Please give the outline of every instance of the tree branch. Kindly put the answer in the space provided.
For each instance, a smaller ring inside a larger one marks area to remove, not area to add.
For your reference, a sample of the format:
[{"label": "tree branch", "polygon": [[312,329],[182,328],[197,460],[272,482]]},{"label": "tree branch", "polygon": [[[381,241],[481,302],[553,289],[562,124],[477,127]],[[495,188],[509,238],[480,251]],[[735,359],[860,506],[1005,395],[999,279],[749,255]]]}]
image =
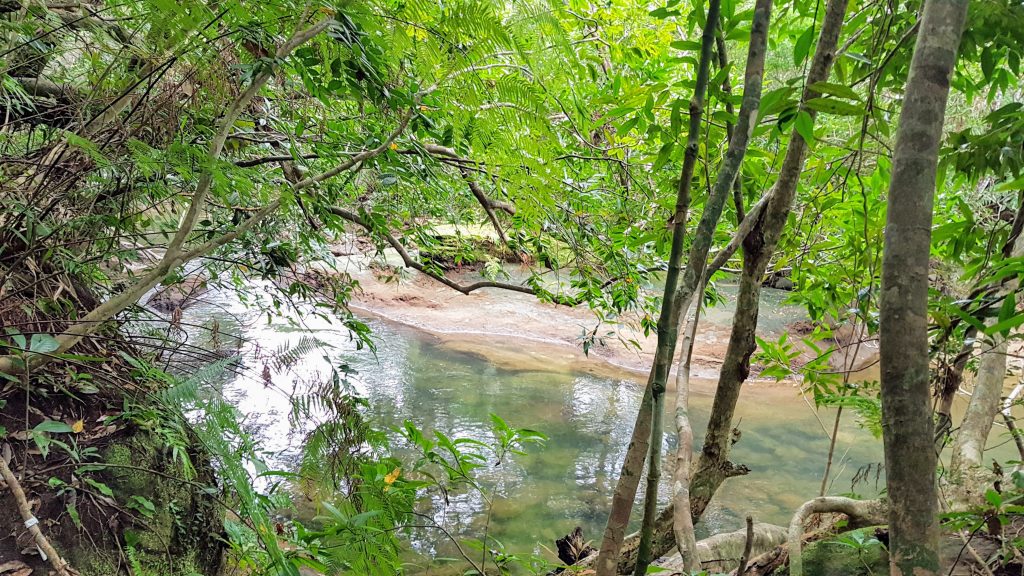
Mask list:
[{"label": "tree branch", "polygon": [[77,572],[60,556],[40,529],[38,520],[34,515],[22,487],[8,465],[7,458],[10,448],[8,444],[4,444],[4,454],[0,456],[0,475],[12,493],[21,517],[27,529],[32,535],[37,545],[44,554],[59,576],[77,576]]},{"label": "tree branch", "polygon": [[[377,228],[370,222],[353,212],[340,207],[328,207],[329,212],[343,219],[358,225],[371,233],[380,235],[399,255],[406,267],[414,269],[463,294],[469,294],[474,291],[484,288],[498,288],[537,296],[537,291],[530,287],[507,283],[491,281],[481,281],[466,285],[460,284],[422,264],[411,257],[401,242],[388,231]],[[556,303],[574,306],[575,302],[570,299],[555,299]]]}]

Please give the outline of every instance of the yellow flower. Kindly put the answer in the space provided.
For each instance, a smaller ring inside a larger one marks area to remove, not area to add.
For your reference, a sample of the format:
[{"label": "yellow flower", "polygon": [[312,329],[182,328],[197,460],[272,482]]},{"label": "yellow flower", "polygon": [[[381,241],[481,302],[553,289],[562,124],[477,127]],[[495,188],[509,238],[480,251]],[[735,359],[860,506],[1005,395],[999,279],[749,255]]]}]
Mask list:
[{"label": "yellow flower", "polygon": [[84,429],[84,421],[80,419],[76,421],[71,425],[72,432],[76,434],[81,433]]},{"label": "yellow flower", "polygon": [[398,147],[397,143],[392,142],[390,145],[390,149],[393,150],[393,151],[398,149]]},{"label": "yellow flower", "polygon": [[390,487],[398,478],[401,472],[401,468],[397,467],[394,470],[385,476],[384,481],[386,485],[383,491],[387,491]]}]

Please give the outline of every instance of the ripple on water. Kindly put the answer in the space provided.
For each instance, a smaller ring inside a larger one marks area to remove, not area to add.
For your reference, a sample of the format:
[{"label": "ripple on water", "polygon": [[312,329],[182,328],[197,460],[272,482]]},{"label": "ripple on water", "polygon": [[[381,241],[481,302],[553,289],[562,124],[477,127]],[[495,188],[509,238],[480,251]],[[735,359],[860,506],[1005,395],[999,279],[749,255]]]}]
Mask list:
[{"label": "ripple on water", "polygon": [[[581,525],[588,539],[598,539],[639,404],[642,384],[626,373],[619,379],[546,368],[534,355],[527,370],[506,369],[489,363],[481,350],[500,350],[504,345],[524,354],[523,343],[508,339],[486,342],[469,353],[450,348],[438,339],[405,327],[370,319],[377,351],[357,350],[345,331],[313,316],[302,317],[302,330],[253,314],[229,293],[210,291],[203,302],[186,310],[186,321],[201,323],[219,318],[222,328],[231,325],[247,340],[241,350],[242,374],[223,383],[224,394],[248,417],[253,431],[281,466],[293,465],[310,422],[291,429],[287,393],[303,390],[304,380],[329,373],[322,351],[313,351],[296,364],[295,374],[272,374],[273,386],[266,386],[259,376],[264,365],[256,353],[295,343],[306,330],[333,346],[329,357],[356,370],[352,378],[356,390],[370,402],[369,415],[378,426],[395,426],[407,418],[426,430],[440,430],[450,435],[490,439],[489,413],[497,413],[514,426],[532,428],[550,435],[549,443],[506,465],[484,468],[485,482],[497,489],[489,531],[513,551],[539,551],[538,541],[549,547],[553,539]],[[748,513],[759,521],[785,523],[797,504],[817,494],[828,442],[809,407],[790,389],[746,389],[737,414],[743,438],[734,448],[734,460],[751,466],[751,476],[726,482],[699,527],[702,534],[738,528]],[[482,498],[473,494],[452,494],[447,508],[439,498],[433,501],[435,512],[464,536],[478,536],[484,522]],[[839,449],[848,461],[837,484],[844,492],[856,467],[879,460],[880,444],[850,421],[843,428]],[[702,439],[711,401],[710,395],[693,393],[691,411],[697,440]],[[414,548],[428,555],[451,555],[437,534],[415,533]],[[668,494],[670,478],[666,473],[660,493]],[[666,437],[665,450],[675,447],[675,437]]]}]

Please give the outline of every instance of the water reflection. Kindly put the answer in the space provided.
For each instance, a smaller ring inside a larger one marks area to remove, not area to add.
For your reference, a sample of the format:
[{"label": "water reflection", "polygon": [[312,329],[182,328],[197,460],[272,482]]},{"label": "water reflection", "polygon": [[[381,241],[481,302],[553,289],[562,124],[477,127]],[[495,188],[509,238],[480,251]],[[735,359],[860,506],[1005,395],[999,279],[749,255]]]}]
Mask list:
[{"label": "water reflection", "polygon": [[[537,429],[550,436],[548,444],[501,466],[482,469],[485,484],[496,491],[489,532],[513,551],[537,551],[579,524],[588,538],[599,539],[640,399],[640,383],[631,377],[613,379],[578,373],[502,369],[474,354],[456,351],[437,338],[380,321],[369,319],[378,350],[357,350],[344,330],[316,317],[303,318],[300,327],[254,314],[228,292],[207,293],[203,302],[186,310],[186,320],[200,323],[218,319],[222,331],[235,330],[246,340],[241,350],[244,370],[224,385],[225,394],[247,417],[247,424],[280,465],[294,464],[309,424],[291,429],[287,395],[329,371],[321,350],[310,352],[288,372],[273,372],[270,385],[260,378],[266,352],[295,344],[304,333],[333,345],[330,358],[335,364],[346,363],[355,371],[353,381],[359,393],[369,400],[370,416],[377,426],[396,426],[407,418],[426,431],[437,429],[451,436],[490,438],[489,412],[499,414],[513,426]],[[745,392],[737,416],[743,439],[734,447],[734,460],[752,468],[750,476],[727,481],[699,526],[699,535],[739,528],[742,517],[752,514],[757,520],[785,524],[797,505],[817,494],[829,442],[817,417],[831,423],[831,413],[823,412],[816,416],[794,390],[754,386]],[[861,485],[851,491],[850,480],[858,468],[880,460],[880,444],[850,421],[841,429],[833,493],[855,492],[873,497],[881,486]],[[433,508],[456,532],[479,537],[484,522],[482,498],[475,494],[451,494],[447,506],[439,496]],[[711,400],[709,383],[698,383],[691,399],[695,438],[702,439]],[[438,535],[416,534],[415,549],[424,553],[450,555]],[[520,346],[516,341],[494,341],[494,354]],[[669,434],[665,441],[666,454],[675,449],[675,438]],[[669,494],[670,474],[665,474],[661,494]]]}]

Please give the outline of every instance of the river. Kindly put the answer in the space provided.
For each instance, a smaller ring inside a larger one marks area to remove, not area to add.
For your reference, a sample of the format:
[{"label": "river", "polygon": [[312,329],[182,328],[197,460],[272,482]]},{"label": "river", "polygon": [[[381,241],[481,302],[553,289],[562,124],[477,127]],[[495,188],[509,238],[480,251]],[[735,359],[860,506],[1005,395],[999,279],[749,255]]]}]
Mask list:
[{"label": "river", "polygon": [[[242,368],[223,383],[223,394],[246,415],[246,425],[261,442],[273,464],[294,468],[311,423],[292,428],[288,394],[328,375],[328,362],[350,366],[353,389],[369,403],[368,416],[376,427],[396,426],[407,418],[424,430],[440,430],[451,436],[485,439],[490,435],[490,413],[496,413],[514,426],[540,430],[550,437],[545,445],[500,466],[482,470],[483,483],[496,493],[488,531],[511,551],[542,553],[542,545],[553,549],[553,540],[581,525],[587,538],[598,540],[643,388],[641,376],[623,369],[617,378],[605,370],[595,374],[536,362],[516,370],[514,359],[525,348],[538,346],[506,336],[498,338],[474,337],[485,344],[467,353],[463,343],[371,316],[366,318],[377,349],[358,348],[341,325],[310,315],[271,319],[245,306],[235,292],[213,289],[185,311],[184,321],[204,325],[217,321],[222,337],[240,335]],[[736,422],[743,435],[733,449],[733,460],[751,467],[750,475],[726,481],[698,526],[699,536],[738,529],[747,513],[759,521],[785,524],[797,505],[817,495],[829,444],[824,428],[831,430],[832,411],[813,409],[794,386],[750,383],[741,399]],[[881,458],[881,443],[847,417],[840,431],[830,492],[876,496],[885,483],[874,471]],[[451,532],[467,537],[481,537],[485,519],[483,499],[471,494],[453,494],[447,506],[439,499],[433,503],[435,516],[446,523]],[[289,370],[271,373],[270,384],[260,376],[266,352],[294,345],[303,335],[315,337],[330,347],[309,352]],[[701,440],[712,398],[713,381],[695,381],[690,402],[697,441]],[[441,534],[418,532],[413,535],[413,548],[428,557],[451,555]],[[728,307],[709,314],[709,322],[728,322]],[[854,475],[871,465],[867,479],[852,486]],[[780,295],[768,292],[769,304],[780,306]],[[665,450],[675,450],[675,437],[667,435]],[[667,473],[660,494],[670,492]],[[542,348],[539,355],[558,353]]]}]

